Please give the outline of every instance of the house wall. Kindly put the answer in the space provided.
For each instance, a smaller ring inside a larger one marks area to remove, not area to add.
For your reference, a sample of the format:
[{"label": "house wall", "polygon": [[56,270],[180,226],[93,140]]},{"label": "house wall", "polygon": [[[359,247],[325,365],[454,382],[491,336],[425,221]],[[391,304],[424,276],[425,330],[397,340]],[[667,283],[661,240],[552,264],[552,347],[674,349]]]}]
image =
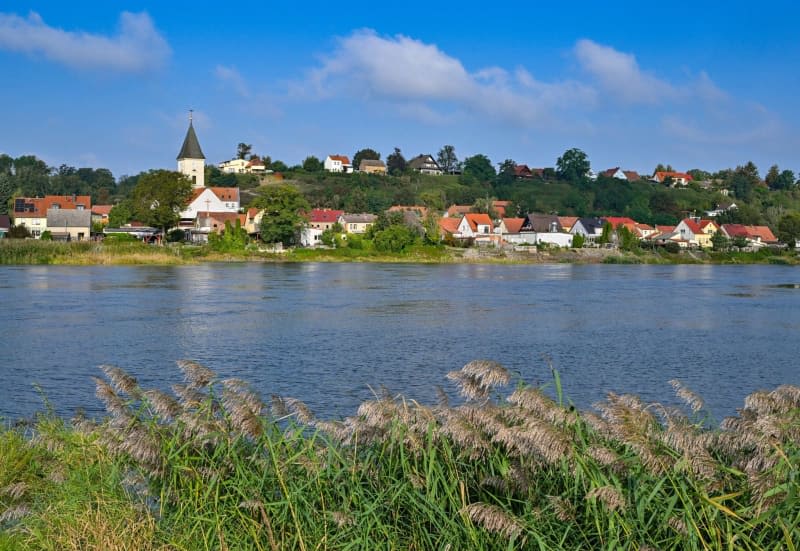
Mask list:
[{"label": "house wall", "polygon": [[47,230],[47,217],[21,217],[17,216],[13,222],[17,225],[23,225],[30,231],[32,236],[37,239],[40,237],[41,233]]},{"label": "house wall", "polygon": [[341,161],[331,159],[329,155],[323,163],[325,170],[332,172],[343,172],[343,166]]},{"label": "house wall", "polygon": [[314,228],[306,227],[301,230],[300,235],[300,244],[305,247],[313,247],[321,244],[320,238],[324,230],[318,228]]},{"label": "house wall", "polygon": [[571,247],[573,238],[573,235],[565,233],[553,232],[549,232],[545,233],[536,233],[536,244],[545,243],[561,247]]},{"label": "house wall", "polygon": [[205,189],[187,208],[187,209],[181,212],[180,217],[186,219],[195,218],[199,212],[238,212],[239,208],[239,203],[235,201],[223,201],[210,189]]}]

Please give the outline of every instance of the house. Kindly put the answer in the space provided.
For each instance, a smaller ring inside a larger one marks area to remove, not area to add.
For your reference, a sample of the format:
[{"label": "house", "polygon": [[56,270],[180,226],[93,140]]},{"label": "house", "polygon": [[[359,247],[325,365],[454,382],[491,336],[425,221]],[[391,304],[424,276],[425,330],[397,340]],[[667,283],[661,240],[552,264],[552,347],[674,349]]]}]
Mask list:
[{"label": "house", "polygon": [[332,228],[332,226],[338,222],[340,216],[344,215],[344,211],[324,208],[320,209],[312,209],[308,221],[308,228],[317,229],[324,231]]},{"label": "house", "polygon": [[522,242],[536,245],[547,244],[565,247],[571,246],[572,240],[572,235],[564,231],[560,223],[558,216],[545,214],[533,213],[528,213],[524,219],[520,229],[518,242]]},{"label": "house", "polygon": [[456,218],[460,220],[464,215],[470,213],[472,209],[472,205],[454,205],[449,206],[443,217],[452,217]]},{"label": "house", "polygon": [[710,248],[712,245],[711,239],[715,233],[719,230],[718,226],[712,221],[708,220],[699,220],[687,218],[682,220],[674,229],[674,233],[678,234],[681,240],[685,241],[690,245],[702,248]]},{"label": "house", "polygon": [[495,227],[494,232],[499,235],[501,240],[510,243],[516,243],[520,242],[520,230],[526,218],[516,217],[514,218],[501,218],[499,224]]},{"label": "house", "polygon": [[685,186],[694,179],[689,173],[663,171],[656,172],[651,180],[658,183],[663,184],[671,181],[671,187],[680,186]]},{"label": "house", "polygon": [[260,225],[265,211],[262,209],[250,208],[245,212],[243,225],[249,236],[258,236],[260,233]]},{"label": "house", "polygon": [[714,209],[709,211],[706,211],[705,214],[710,217],[715,217],[720,215],[730,210],[733,210],[737,208],[737,206],[735,202],[727,200],[717,203]]},{"label": "house", "polygon": [[0,239],[4,238],[6,234],[10,229],[12,225],[10,219],[9,215],[0,215]]},{"label": "house", "polygon": [[460,236],[458,228],[461,220],[453,217],[443,217],[438,220],[438,223],[440,240],[445,240],[449,238],[459,238]]},{"label": "house", "polygon": [[558,216],[558,220],[564,232],[570,233],[572,228],[577,221],[579,217],[569,216]]},{"label": "house", "polygon": [[526,216],[520,229],[520,233],[530,232],[543,233],[563,233],[563,229],[557,216],[553,215],[533,213],[526,214]]},{"label": "house", "polygon": [[636,223],[637,232],[641,239],[648,239],[652,236],[656,234],[657,232],[656,228],[648,224],[642,223]]},{"label": "house", "polygon": [[352,164],[347,156],[339,155],[328,155],[324,161],[323,164],[325,170],[331,172],[348,174],[353,172]]},{"label": "house", "polygon": [[50,232],[54,240],[73,241],[78,241],[89,240],[91,233],[91,210],[85,210],[52,208],[47,211],[47,228]]},{"label": "house", "polygon": [[644,179],[640,175],[637,171],[622,171],[625,176],[626,179],[630,182],[640,181]]},{"label": "house", "polygon": [[593,242],[602,235],[604,222],[601,218],[579,218],[572,227],[570,231],[571,235],[581,235],[589,242]]},{"label": "house", "polygon": [[522,179],[530,179],[534,177],[534,175],[530,168],[527,165],[523,164],[521,165],[515,165],[514,170],[514,174],[515,178]]},{"label": "house", "polygon": [[779,245],[778,240],[767,226],[752,226],[737,224],[722,224],[721,231],[730,239],[742,238],[746,240],[749,247],[758,248],[770,245]]},{"label": "house", "polygon": [[384,162],[380,160],[365,159],[360,162],[359,168],[359,172],[370,174],[374,174],[385,175],[387,172],[387,168]]},{"label": "house", "polygon": [[627,177],[623,171],[619,167],[615,167],[601,172],[600,175],[604,176],[608,178],[614,178],[623,180],[627,180]]},{"label": "house", "polygon": [[15,198],[12,215],[16,225],[24,225],[34,238],[39,238],[41,234],[48,229],[47,220],[49,210],[56,209],[86,211],[91,218],[91,196],[68,195],[62,196],[48,195],[42,198]]},{"label": "house", "polygon": [[461,219],[458,225],[458,232],[462,238],[472,238],[478,241],[490,241],[493,231],[493,224],[491,219],[488,214],[482,213],[467,213]]},{"label": "house", "polygon": [[238,213],[240,208],[240,196],[238,187],[209,187],[205,188],[197,188],[193,189],[186,207],[180,214],[181,222],[179,227],[191,229],[195,228],[195,220],[200,212],[207,213]]},{"label": "house", "polygon": [[407,167],[423,174],[436,175],[441,175],[444,173],[435,159],[429,154],[419,155],[407,162]]},{"label": "house", "polygon": [[233,227],[238,223],[243,227],[245,226],[247,215],[234,212],[199,212],[196,217],[194,227],[191,231],[191,241],[197,243],[207,243],[209,234],[220,234],[224,232],[227,222]]},{"label": "house", "polygon": [[246,174],[261,174],[266,173],[266,166],[263,160],[255,156],[254,156],[247,160],[238,158],[223,162],[217,165],[220,170],[225,173]]},{"label": "house", "polygon": [[357,214],[343,214],[339,216],[338,223],[341,224],[346,233],[357,234],[363,234],[374,224],[377,219],[377,216],[373,214],[363,213]]},{"label": "house", "polygon": [[92,223],[100,223],[104,225],[108,224],[110,212],[114,205],[95,205],[91,207],[91,213]]},{"label": "house", "polygon": [[503,218],[508,215],[507,210],[511,205],[513,201],[501,200],[493,200],[492,203],[492,209],[496,214],[499,218]]}]

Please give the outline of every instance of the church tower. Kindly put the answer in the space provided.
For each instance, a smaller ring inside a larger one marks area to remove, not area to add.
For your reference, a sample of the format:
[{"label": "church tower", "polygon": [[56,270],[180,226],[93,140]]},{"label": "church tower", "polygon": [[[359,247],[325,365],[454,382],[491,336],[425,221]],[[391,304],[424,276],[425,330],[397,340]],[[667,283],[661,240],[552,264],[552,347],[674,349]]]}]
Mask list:
[{"label": "church tower", "polygon": [[192,111],[190,111],[189,118],[189,127],[182,147],[177,157],[178,165],[178,171],[188,177],[192,182],[194,188],[201,188],[205,187],[204,176],[205,162],[205,158],[199,144],[192,122]]}]

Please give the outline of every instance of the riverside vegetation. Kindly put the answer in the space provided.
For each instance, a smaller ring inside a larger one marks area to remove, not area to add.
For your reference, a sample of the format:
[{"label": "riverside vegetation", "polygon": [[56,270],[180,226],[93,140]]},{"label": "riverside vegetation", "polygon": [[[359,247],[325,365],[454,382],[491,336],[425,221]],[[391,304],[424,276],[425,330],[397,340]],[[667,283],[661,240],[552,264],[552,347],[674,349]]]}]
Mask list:
[{"label": "riverside vegetation", "polygon": [[[564,402],[557,371],[550,389],[527,386],[494,361],[475,361],[449,374],[465,400],[451,406],[443,393],[439,404],[431,407],[384,391],[362,404],[355,415],[338,422],[316,418],[300,400],[273,396],[269,408],[242,380],[224,379],[193,361],[180,361],[186,384],[173,385],[171,394],[142,387],[120,368],[104,366],[105,378],[96,379],[97,391],[109,414],[98,422],[77,416],[70,424],[45,413],[31,424],[6,428],[0,435],[0,549],[519,549],[795,549],[800,541],[800,446],[800,388],[788,385],[748,395],[740,412],[716,425],[704,413],[702,400],[678,381],[671,382],[686,407],[679,408],[612,393],[591,412],[579,412]],[[514,387],[504,398],[499,389]]]}]

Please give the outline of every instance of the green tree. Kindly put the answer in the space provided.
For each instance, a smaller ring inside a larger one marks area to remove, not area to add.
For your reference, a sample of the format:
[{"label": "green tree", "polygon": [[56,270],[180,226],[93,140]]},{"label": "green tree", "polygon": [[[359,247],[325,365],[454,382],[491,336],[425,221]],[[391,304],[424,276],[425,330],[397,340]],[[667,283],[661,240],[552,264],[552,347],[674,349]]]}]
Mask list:
[{"label": "green tree", "polygon": [[406,167],[406,160],[401,151],[398,147],[394,147],[394,152],[387,157],[387,169],[389,174],[397,176],[401,174],[405,171]]},{"label": "green tree", "polygon": [[474,181],[483,183],[490,182],[496,177],[496,172],[489,158],[481,153],[476,155],[466,158],[464,162],[463,173],[464,178],[467,183]]},{"label": "green tree", "polygon": [[599,244],[606,244],[610,243],[613,231],[613,227],[609,222],[605,222],[602,229],[601,236],[595,241]]},{"label": "green tree", "polygon": [[566,151],[562,156],[557,159],[556,165],[558,177],[573,183],[581,181],[587,176],[591,168],[587,155],[581,150],[577,148],[573,148]]},{"label": "green tree", "polygon": [[660,163],[655,167],[654,172],[655,175],[655,172],[674,172],[674,168],[670,164],[664,165]]},{"label": "green tree", "polygon": [[780,241],[787,244],[790,247],[794,248],[800,238],[800,213],[794,213],[786,214],[779,222],[777,229],[777,236]]},{"label": "green tree", "polygon": [[337,237],[341,236],[344,231],[342,225],[336,222],[329,228],[323,231],[320,237],[320,241],[327,246],[333,246],[337,244]]},{"label": "green tree", "polygon": [[21,224],[10,227],[6,235],[7,238],[16,239],[25,239],[31,237],[31,233],[24,224]]},{"label": "green tree", "polygon": [[496,184],[500,186],[512,184],[515,180],[515,170],[517,163],[512,159],[507,159],[498,165],[498,172],[496,180]]},{"label": "green tree", "polygon": [[302,168],[307,172],[315,173],[316,172],[320,172],[323,170],[324,166],[320,159],[314,156],[309,156],[305,158],[302,164]]},{"label": "green tree", "polygon": [[123,226],[133,220],[134,216],[135,216],[133,202],[127,198],[111,208],[109,215],[109,227],[118,228]]},{"label": "green tree", "polygon": [[795,174],[790,170],[779,171],[778,166],[774,164],[769,170],[765,178],[765,182],[770,189],[775,190],[780,190],[791,189],[795,184]]},{"label": "green tree", "polygon": [[213,250],[221,252],[227,252],[240,251],[245,249],[249,239],[247,231],[241,227],[241,222],[237,219],[234,226],[230,222],[226,220],[224,230],[219,234],[214,233],[209,236],[209,245]]},{"label": "green tree", "polygon": [[265,210],[260,227],[261,239],[267,243],[281,243],[286,246],[294,245],[298,240],[299,233],[307,221],[305,213],[310,210],[310,206],[302,194],[294,187],[286,185],[265,188],[252,202],[253,207]]},{"label": "green tree", "polygon": [[163,170],[153,170],[141,176],[132,195],[132,204],[135,217],[142,222],[151,226],[162,229],[164,233],[179,222],[181,210],[185,208],[192,193],[192,182],[184,175],[178,172]]},{"label": "green tree", "polygon": [[623,225],[620,225],[617,230],[618,241],[620,249],[627,251],[632,251],[639,248],[640,242],[637,236],[627,227]]},{"label": "green tree", "polygon": [[275,172],[281,173],[289,171],[288,170],[288,166],[283,162],[279,160],[271,161],[270,168]]},{"label": "green tree", "polygon": [[14,193],[14,184],[12,176],[8,173],[0,172],[0,214],[8,214],[9,210],[9,205]]},{"label": "green tree", "polygon": [[359,170],[360,164],[362,160],[380,160],[380,153],[370,148],[365,148],[356,152],[352,160],[352,165],[354,170]]},{"label": "green tree", "polygon": [[417,239],[416,235],[411,229],[404,225],[400,224],[394,224],[385,229],[375,232],[373,239],[373,243],[376,250],[383,252],[401,252],[415,243]]},{"label": "green tree", "polygon": [[252,144],[247,144],[241,141],[237,146],[237,150],[236,157],[239,159],[244,159],[248,158],[251,154],[252,150]]},{"label": "green tree", "polygon": [[574,236],[573,234],[572,244],[572,248],[581,248],[584,246],[585,242],[585,236],[581,234],[575,234]]},{"label": "green tree", "polygon": [[439,151],[437,155],[437,162],[444,173],[450,174],[456,171],[458,167],[458,159],[456,155],[454,146],[450,145],[444,145]]},{"label": "green tree", "polygon": [[479,213],[488,214],[491,219],[494,220],[498,218],[497,212],[493,209],[493,202],[497,199],[493,198],[477,198],[471,207],[470,211],[474,213]]},{"label": "green tree", "polygon": [[725,251],[729,248],[730,244],[729,240],[722,231],[718,231],[711,237],[712,249],[715,251]]}]

